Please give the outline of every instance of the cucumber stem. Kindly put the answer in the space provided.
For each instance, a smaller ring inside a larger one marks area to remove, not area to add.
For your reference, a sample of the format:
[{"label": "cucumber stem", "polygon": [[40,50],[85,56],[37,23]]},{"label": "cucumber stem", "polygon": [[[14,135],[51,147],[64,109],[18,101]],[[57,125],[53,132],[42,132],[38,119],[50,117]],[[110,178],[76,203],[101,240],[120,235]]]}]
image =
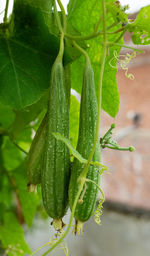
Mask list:
[{"label": "cucumber stem", "polygon": [[90,64],[90,60],[89,56],[85,50],[81,47],[74,41],[72,41],[72,43],[76,48],[77,49],[84,55],[87,63]]},{"label": "cucumber stem", "polygon": [[[93,38],[98,37],[100,35],[104,35],[104,31],[102,30],[103,31],[99,30],[101,31],[96,32],[98,31],[92,33],[89,35],[84,36],[80,36],[72,35],[65,33],[65,37],[66,37],[73,40],[89,40]],[[119,33],[126,30],[126,27],[122,27],[124,28],[121,28],[115,31],[111,32],[106,32],[106,34],[110,35]],[[109,29],[109,28],[110,27],[106,28]]]},{"label": "cucumber stem", "polygon": [[9,4],[9,0],[6,0],[5,12],[3,20],[4,23],[7,23],[7,19],[8,11]]},{"label": "cucumber stem", "polygon": [[60,32],[61,34],[63,31],[62,26],[60,20],[57,9],[56,5],[56,1],[54,0],[54,13],[56,21],[57,24]]},{"label": "cucumber stem", "polygon": [[60,35],[60,47],[58,55],[56,59],[56,61],[62,61],[64,52],[64,34],[63,31]]},{"label": "cucumber stem", "polygon": [[63,18],[63,30],[65,33],[67,24],[66,18],[66,15],[64,7],[61,1],[62,0],[57,0],[57,2],[62,12]]}]

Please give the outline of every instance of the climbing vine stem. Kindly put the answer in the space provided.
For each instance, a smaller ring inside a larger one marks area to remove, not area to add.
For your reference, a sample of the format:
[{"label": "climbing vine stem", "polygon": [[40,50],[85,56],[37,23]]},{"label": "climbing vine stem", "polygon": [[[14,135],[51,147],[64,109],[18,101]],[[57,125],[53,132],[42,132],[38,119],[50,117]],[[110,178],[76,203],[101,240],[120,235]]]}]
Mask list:
[{"label": "climbing vine stem", "polygon": [[63,27],[64,33],[66,30],[67,23],[66,19],[66,15],[64,7],[61,1],[62,0],[57,0],[57,2],[62,12],[63,18]]},{"label": "climbing vine stem", "polygon": [[[95,33],[95,31],[92,33],[88,35],[82,36],[71,35],[66,33],[65,32],[65,37],[69,38],[70,39],[80,41],[84,40],[88,40],[92,39],[101,35],[104,35],[104,32],[103,30],[99,30],[101,31],[96,31]],[[110,35],[119,33],[126,30],[126,27],[122,27],[124,28],[121,28],[115,31],[110,32],[106,32],[105,34],[106,34]],[[106,29],[108,29],[112,28],[112,26],[111,26]]]},{"label": "climbing vine stem", "polygon": [[6,0],[5,12],[3,20],[4,23],[7,23],[7,19],[8,11],[9,4],[9,0]]},{"label": "climbing vine stem", "polygon": [[61,33],[63,33],[63,31],[62,27],[58,13],[56,5],[56,1],[54,1],[54,12],[57,25],[60,32]]}]

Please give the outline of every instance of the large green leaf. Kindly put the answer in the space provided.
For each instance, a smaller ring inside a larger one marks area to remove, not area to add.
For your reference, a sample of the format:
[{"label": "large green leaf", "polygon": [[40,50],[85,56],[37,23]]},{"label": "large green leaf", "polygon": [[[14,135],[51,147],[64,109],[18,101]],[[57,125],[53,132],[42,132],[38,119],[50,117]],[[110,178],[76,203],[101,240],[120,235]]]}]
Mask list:
[{"label": "large green leaf", "polygon": [[[87,1],[89,0],[79,1],[70,0],[68,8],[68,12],[69,20],[76,29],[82,32],[83,35],[89,34],[93,32],[94,27],[99,18],[102,13],[101,4],[97,4],[96,0]],[[117,113],[119,108],[119,96],[117,84],[116,79],[117,68],[110,65],[110,61],[114,56],[114,51],[120,52],[120,47],[116,46],[109,48],[109,54],[106,59],[105,69],[103,81],[102,104],[103,109],[110,115],[114,118]],[[98,88],[99,82],[99,72],[101,63],[102,47],[102,36],[88,41],[88,53],[90,57],[95,74],[96,89]],[[85,58],[81,57],[72,64],[72,87],[80,93],[81,91],[82,80],[84,64],[84,59]],[[109,35],[107,40],[111,42],[117,39],[120,35]],[[107,26],[111,25],[114,21],[113,22],[113,17],[111,18],[110,14],[107,14]],[[108,0],[106,1],[112,3],[113,1]],[[114,66],[115,66],[117,61],[114,61]],[[118,27],[113,28],[115,31]],[[101,25],[99,29],[102,29]]]},{"label": "large green leaf", "polygon": [[136,18],[134,22],[132,22],[129,26],[129,31],[132,32],[132,40],[134,44],[146,45],[150,44],[150,5],[147,6],[142,8],[141,9]]},{"label": "large green leaf", "polygon": [[1,126],[6,129],[12,124],[15,118],[15,114],[12,110],[12,109],[7,106],[4,105],[0,103],[0,126]]},{"label": "large green leaf", "polygon": [[12,212],[7,212],[9,213],[6,213],[4,218],[4,222],[3,226],[0,226],[0,235],[2,244],[6,251],[6,255],[13,256],[15,255],[20,256],[31,253],[31,251],[26,243],[24,239],[24,233],[22,228],[15,216]]},{"label": "large green leaf", "polygon": [[41,96],[40,100],[30,106],[28,106],[21,111],[22,110],[18,111],[20,110],[15,111],[15,119],[11,126],[10,130],[13,137],[14,138],[16,139],[23,130],[28,127],[29,129],[29,126],[30,122],[35,121],[35,120],[39,115],[39,114],[44,112],[45,113],[47,108],[48,92],[47,90],[42,97]]},{"label": "large green leaf", "polygon": [[[28,5],[38,10],[42,13],[45,23],[48,27],[50,33],[56,35],[56,34],[59,35],[59,31],[55,20],[54,17],[52,9],[53,9],[54,1],[54,0],[23,0],[23,1],[23,3]],[[18,2],[22,1],[22,0],[16,0],[14,1]]]},{"label": "large green leaf", "polygon": [[[58,52],[58,42],[51,36],[46,40],[42,34],[42,33],[38,35],[36,28],[32,28],[36,30],[30,31],[29,28],[24,30],[17,36],[6,37],[0,33],[0,56],[1,54],[0,63],[0,100],[3,104],[8,105],[14,108],[19,109],[31,104],[38,100],[44,91],[49,86],[50,70],[56,56],[56,48]],[[52,48],[54,49],[54,53],[52,52]]]},{"label": "large green leaf", "polygon": [[[26,1],[17,0],[15,2],[12,17],[10,24],[10,32],[5,32],[1,28],[0,37],[0,100],[3,104],[8,105],[16,109],[21,109],[36,102],[41,96],[44,91],[49,87],[50,73],[51,67],[58,53],[59,47],[59,38],[55,35],[50,33],[45,21],[41,8],[37,8],[37,5],[33,6],[33,0],[31,5]],[[75,58],[75,54],[69,46],[67,51],[67,46],[64,56],[64,62],[65,64],[71,61]]]}]

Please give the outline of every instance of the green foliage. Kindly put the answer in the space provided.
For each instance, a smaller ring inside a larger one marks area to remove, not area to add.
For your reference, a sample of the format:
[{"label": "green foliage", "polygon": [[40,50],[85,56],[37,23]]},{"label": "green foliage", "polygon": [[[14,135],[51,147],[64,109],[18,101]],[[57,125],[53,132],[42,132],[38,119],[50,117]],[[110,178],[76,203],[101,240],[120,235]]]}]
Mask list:
[{"label": "green foliage", "polygon": [[141,45],[146,45],[150,44],[150,5],[141,9],[136,18],[134,22],[132,22],[129,26],[129,31],[132,32],[132,39],[134,44]]},{"label": "green foliage", "polygon": [[22,256],[26,254],[27,252],[28,254],[31,252],[29,248],[24,239],[24,233],[22,228],[18,222],[17,219],[13,213],[9,212],[7,213],[6,213],[4,217],[4,221],[3,226],[0,227],[0,235],[2,244],[6,251],[7,255],[12,256],[16,256],[14,255],[21,256]]},{"label": "green foliage", "polygon": [[0,126],[1,126],[6,129],[10,126],[13,121],[14,121],[15,115],[11,108],[7,107],[8,106],[2,105],[0,102]]},{"label": "green foliage", "polygon": [[18,190],[18,195],[23,213],[23,214],[25,221],[29,227],[32,225],[33,219],[35,215],[37,208],[40,202],[39,201],[39,196],[33,193],[31,194],[27,192],[27,184],[28,182],[26,172],[26,163],[21,164],[18,168],[14,170],[12,174],[15,181],[16,186]]},{"label": "green foliage", "polygon": [[[14,108],[19,109],[36,101],[41,95],[48,86],[49,82],[49,77],[48,70],[50,70],[52,64],[58,51],[59,41],[55,38],[49,34],[49,32],[41,18],[40,20],[36,19],[35,10],[28,7],[17,1],[14,7],[12,18],[14,24],[14,28],[11,32],[9,36],[7,36],[1,32],[0,39],[0,49],[2,57],[0,61],[1,73],[1,91],[0,98],[1,102]],[[53,42],[53,48],[50,47]],[[20,7],[22,11],[20,13]]]},{"label": "green foliage", "polygon": [[10,128],[10,130],[11,134],[14,139],[18,138],[18,137],[23,130],[30,127],[30,123],[33,122],[35,127],[36,123],[36,119],[38,121],[39,116],[41,113],[42,111],[42,117],[46,111],[47,107],[47,103],[48,95],[47,90],[44,94],[40,99],[40,100],[33,104],[25,108],[21,111],[15,111],[15,119]]},{"label": "green foliage", "polygon": [[18,167],[24,156],[22,152],[20,152],[8,137],[5,137],[4,143],[2,149],[3,159],[3,163],[5,168],[10,171],[11,170],[12,170],[17,167]]},{"label": "green foliage", "polygon": [[111,2],[109,0],[106,6],[107,10],[111,13],[113,18],[115,22],[119,22],[121,21],[123,23],[127,23],[128,25],[128,14],[123,12],[121,8],[120,4],[116,4],[115,2]]},{"label": "green foliage", "polygon": [[[43,15],[44,10],[40,8],[37,8],[37,2],[35,7],[31,1],[31,6],[28,1],[23,2],[18,0],[15,3],[12,16],[10,30],[8,35],[2,31],[0,31],[0,55],[3,55],[0,59],[0,77],[1,81],[0,90],[0,100],[3,104],[8,105],[16,109],[21,109],[28,105],[32,104],[38,100],[49,85],[49,75],[51,67],[57,55],[59,47],[59,39],[54,34],[50,34],[49,30],[45,23]],[[72,51],[68,52],[66,50],[64,58],[65,64],[72,60]],[[74,59],[74,52],[73,57]]]},{"label": "green foliage", "polygon": [[2,173],[1,173],[0,190],[0,204],[2,208],[0,208],[1,209],[3,209],[0,212],[0,218],[1,218],[0,222],[2,221],[6,210],[10,209],[10,208],[12,204],[12,189],[9,183],[8,177],[7,177]]}]

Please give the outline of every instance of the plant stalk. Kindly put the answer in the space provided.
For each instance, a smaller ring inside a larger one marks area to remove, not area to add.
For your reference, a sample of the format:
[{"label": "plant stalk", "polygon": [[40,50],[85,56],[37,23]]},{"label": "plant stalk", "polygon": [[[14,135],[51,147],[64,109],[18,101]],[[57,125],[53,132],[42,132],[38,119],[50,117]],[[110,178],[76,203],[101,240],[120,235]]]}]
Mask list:
[{"label": "plant stalk", "polygon": [[57,0],[57,2],[62,12],[63,18],[63,30],[65,33],[67,25],[66,16],[65,10],[63,5],[61,1],[62,0]]},{"label": "plant stalk", "polygon": [[[84,36],[78,36],[72,35],[65,33],[65,37],[69,38],[69,39],[81,41],[84,40],[89,40],[99,36],[100,35],[104,35],[104,31],[102,30],[101,30],[97,32],[93,32],[92,34]],[[106,32],[106,34],[110,35],[119,33],[125,30],[126,28],[127,27],[122,27],[124,28],[121,28],[115,31],[111,32]],[[111,25],[110,27],[106,28],[108,29],[112,27]]]},{"label": "plant stalk", "polygon": [[7,19],[8,11],[9,4],[9,0],[6,0],[5,12],[3,20],[4,23],[7,23]]}]

